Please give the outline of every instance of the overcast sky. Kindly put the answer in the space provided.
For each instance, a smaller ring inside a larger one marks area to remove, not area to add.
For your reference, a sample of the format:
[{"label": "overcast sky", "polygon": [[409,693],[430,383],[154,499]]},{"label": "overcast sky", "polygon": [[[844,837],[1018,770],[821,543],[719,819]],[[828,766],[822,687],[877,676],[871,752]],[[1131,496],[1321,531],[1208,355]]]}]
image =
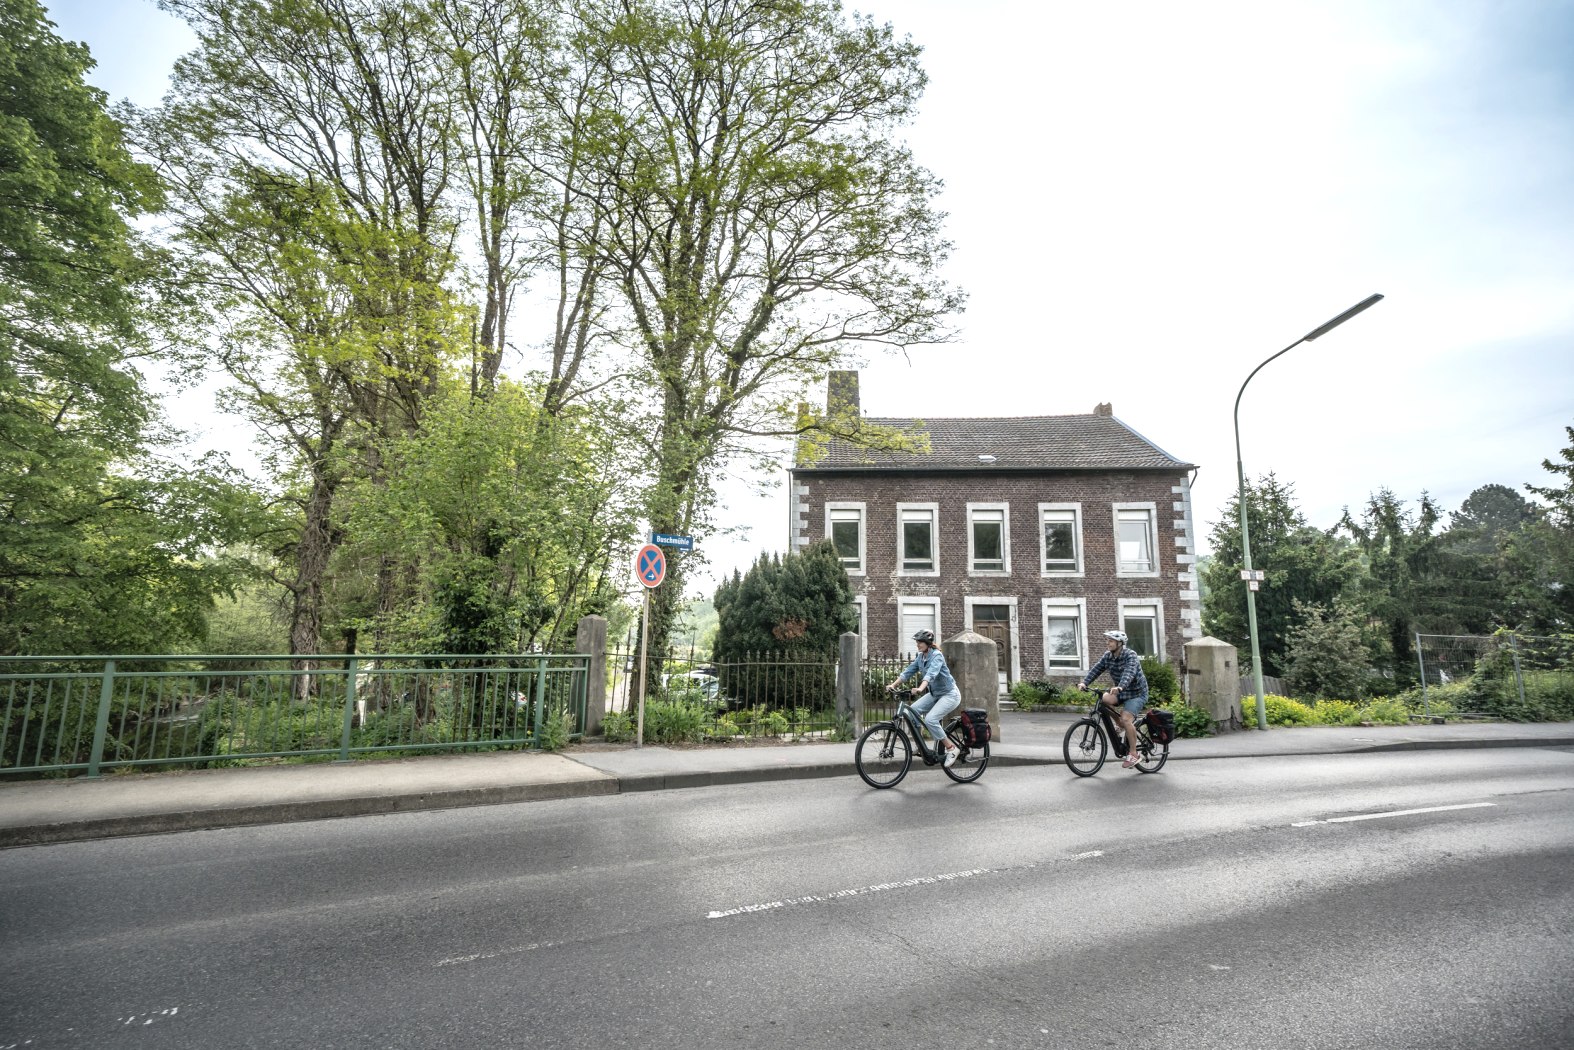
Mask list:
[{"label": "overcast sky", "polygon": [[[858,6],[923,44],[930,89],[907,137],[919,160],[944,180],[949,235],[956,247],[946,275],[971,295],[958,342],[870,360],[862,373],[862,404],[868,415],[996,416],[1083,413],[1108,400],[1119,418],[1173,455],[1201,465],[1193,493],[1202,542],[1236,488],[1231,404],[1256,364],[1375,291],[1386,300],[1329,335],[1286,354],[1252,380],[1239,411],[1246,473],[1274,472],[1293,484],[1307,518],[1324,528],[1383,485],[1412,502],[1426,489],[1449,511],[1480,485],[1547,481],[1539,463],[1564,447],[1574,401],[1574,0],[1354,0],[1126,3],[882,0]],[[86,41],[100,64],[92,79],[114,98],[155,105],[175,59],[194,43],[185,27],[144,0],[67,0],[49,8],[64,37]],[[720,524],[749,529],[746,538],[697,537],[719,574],[787,544],[786,485],[755,495],[741,477],[730,483]]]}]

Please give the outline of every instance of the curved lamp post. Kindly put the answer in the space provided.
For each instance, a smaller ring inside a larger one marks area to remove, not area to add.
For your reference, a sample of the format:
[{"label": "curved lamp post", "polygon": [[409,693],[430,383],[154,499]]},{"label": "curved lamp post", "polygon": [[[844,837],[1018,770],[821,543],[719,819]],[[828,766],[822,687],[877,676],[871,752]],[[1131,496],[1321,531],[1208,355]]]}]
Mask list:
[{"label": "curved lamp post", "polygon": [[1374,294],[1323,324],[1259,364],[1248,376],[1242,385],[1235,401],[1234,421],[1239,491],[1239,515],[1245,574],[1247,579],[1247,607],[1258,725],[1259,730],[1267,730],[1266,710],[1255,604],[1255,590],[1250,575],[1253,569],[1250,547],[1245,480],[1241,457],[1238,418],[1240,399],[1251,379],[1266,365],[1302,343],[1315,340],[1383,299],[1382,294]]}]

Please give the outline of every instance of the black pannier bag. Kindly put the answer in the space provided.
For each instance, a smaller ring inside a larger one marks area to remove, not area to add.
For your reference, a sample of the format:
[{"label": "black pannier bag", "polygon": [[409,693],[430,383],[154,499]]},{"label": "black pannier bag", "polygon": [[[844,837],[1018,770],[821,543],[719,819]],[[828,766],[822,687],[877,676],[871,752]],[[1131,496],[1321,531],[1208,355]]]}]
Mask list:
[{"label": "black pannier bag", "polygon": [[1172,742],[1175,736],[1174,715],[1172,711],[1160,709],[1150,709],[1147,713],[1147,722],[1150,734],[1155,743],[1166,745]]},{"label": "black pannier bag", "polygon": [[987,722],[988,714],[987,709],[962,709],[959,716],[965,739],[969,747],[980,747],[992,738],[992,726]]}]

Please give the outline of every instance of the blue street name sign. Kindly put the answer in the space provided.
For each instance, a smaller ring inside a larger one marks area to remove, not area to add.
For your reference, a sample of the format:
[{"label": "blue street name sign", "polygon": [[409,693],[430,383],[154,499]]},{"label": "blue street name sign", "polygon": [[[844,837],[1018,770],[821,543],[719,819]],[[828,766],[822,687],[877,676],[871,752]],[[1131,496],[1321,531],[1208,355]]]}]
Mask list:
[{"label": "blue street name sign", "polygon": [[658,533],[653,533],[651,541],[655,545],[688,551],[693,549],[693,537]]}]

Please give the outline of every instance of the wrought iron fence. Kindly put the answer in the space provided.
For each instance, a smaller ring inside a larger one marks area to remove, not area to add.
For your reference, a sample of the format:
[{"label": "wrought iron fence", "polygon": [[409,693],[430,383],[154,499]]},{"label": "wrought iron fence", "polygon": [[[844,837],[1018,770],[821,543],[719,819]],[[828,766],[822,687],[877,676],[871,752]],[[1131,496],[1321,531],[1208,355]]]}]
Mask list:
[{"label": "wrought iron fence", "polygon": [[473,655],[455,654],[314,656],[213,656],[21,657],[0,659],[0,773],[82,773],[96,777],[103,768],[230,765],[291,758],[348,759],[367,755],[559,745],[582,734],[586,721],[588,657],[580,654]]},{"label": "wrought iron fence", "polygon": [[[700,710],[699,731],[707,738],[772,736],[802,738],[850,733],[851,723],[838,716],[836,700],[836,658],[814,653],[779,651],[747,653],[737,660],[711,661],[690,650],[674,650],[646,657],[649,668],[645,693],[648,740],[650,723],[664,715],[655,705],[681,705]],[[639,692],[637,647],[610,651],[608,674],[608,710],[634,711]]]}]

